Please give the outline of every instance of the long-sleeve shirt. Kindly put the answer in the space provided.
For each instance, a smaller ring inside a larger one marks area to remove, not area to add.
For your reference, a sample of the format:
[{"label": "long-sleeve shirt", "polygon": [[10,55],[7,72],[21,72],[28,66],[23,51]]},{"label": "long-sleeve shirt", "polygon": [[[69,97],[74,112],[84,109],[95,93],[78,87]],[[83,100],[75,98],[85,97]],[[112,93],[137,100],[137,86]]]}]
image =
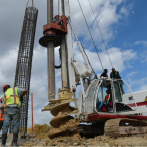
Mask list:
[{"label": "long-sleeve shirt", "polygon": [[118,79],[122,79],[121,78],[118,71],[113,72],[115,73],[111,72],[110,77],[112,79],[116,79],[114,78]]}]

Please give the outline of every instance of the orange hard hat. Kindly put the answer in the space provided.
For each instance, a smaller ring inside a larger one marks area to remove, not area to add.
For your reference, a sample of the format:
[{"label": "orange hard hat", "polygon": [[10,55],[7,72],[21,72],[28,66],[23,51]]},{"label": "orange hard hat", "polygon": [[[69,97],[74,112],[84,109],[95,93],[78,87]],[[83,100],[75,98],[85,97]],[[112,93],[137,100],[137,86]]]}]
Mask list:
[{"label": "orange hard hat", "polygon": [[10,85],[7,84],[3,86],[3,90],[4,92],[5,88],[10,88]]}]

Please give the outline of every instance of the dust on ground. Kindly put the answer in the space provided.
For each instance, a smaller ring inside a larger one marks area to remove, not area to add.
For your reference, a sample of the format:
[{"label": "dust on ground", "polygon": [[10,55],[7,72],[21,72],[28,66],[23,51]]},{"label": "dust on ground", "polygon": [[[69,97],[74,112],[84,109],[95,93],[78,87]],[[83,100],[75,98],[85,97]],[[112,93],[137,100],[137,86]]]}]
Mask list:
[{"label": "dust on ground", "polygon": [[[35,125],[34,128],[35,138],[34,142],[29,141],[22,146],[108,146],[106,147],[111,146],[147,146],[147,134],[141,135],[137,137],[136,136],[126,137],[120,137],[116,138],[105,136],[98,136],[94,138],[88,138],[90,139],[84,138],[82,138],[76,130],[72,132],[69,136],[65,137],[64,138],[62,133],[61,136],[55,137],[57,138],[51,139],[49,138],[50,134],[55,133],[56,133],[63,128],[63,130],[65,126],[66,128],[65,130],[69,128],[74,127],[78,122],[74,119],[75,120],[71,120],[63,126],[63,125],[59,127],[57,131],[57,129],[53,129],[49,126],[45,124],[43,125]],[[28,131],[31,131],[31,128],[28,128]]]}]

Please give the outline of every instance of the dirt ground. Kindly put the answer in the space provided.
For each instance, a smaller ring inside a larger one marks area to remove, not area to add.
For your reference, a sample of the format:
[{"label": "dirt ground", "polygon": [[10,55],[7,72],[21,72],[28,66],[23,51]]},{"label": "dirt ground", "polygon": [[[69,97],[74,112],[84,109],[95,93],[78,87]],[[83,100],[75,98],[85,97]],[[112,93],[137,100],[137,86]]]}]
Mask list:
[{"label": "dirt ground", "polygon": [[[81,138],[77,131],[73,131],[73,133],[67,135],[70,135],[66,137],[65,137],[59,136],[53,139],[50,139],[49,137],[53,132],[57,132],[63,129],[73,127],[77,125],[79,123],[75,120],[71,120],[64,126],[59,127],[61,128],[55,129],[51,128],[50,126],[45,124],[43,125],[37,125],[39,124],[34,125],[34,130],[35,138],[34,142],[29,141],[22,146],[107,146],[105,147],[112,146],[147,146],[147,134],[135,136],[127,137],[121,137],[115,138],[103,136],[98,136],[94,138],[86,139],[88,138]],[[31,134],[31,128],[28,128],[28,133],[30,132]]]},{"label": "dirt ground", "polygon": [[35,142],[28,142],[22,146],[107,146],[105,147],[110,146],[147,146],[147,136],[143,137],[126,137],[112,138],[104,136],[98,136],[92,139],[81,138],[78,133],[72,137],[60,137],[52,139],[52,140],[48,138],[49,139],[45,139]]}]

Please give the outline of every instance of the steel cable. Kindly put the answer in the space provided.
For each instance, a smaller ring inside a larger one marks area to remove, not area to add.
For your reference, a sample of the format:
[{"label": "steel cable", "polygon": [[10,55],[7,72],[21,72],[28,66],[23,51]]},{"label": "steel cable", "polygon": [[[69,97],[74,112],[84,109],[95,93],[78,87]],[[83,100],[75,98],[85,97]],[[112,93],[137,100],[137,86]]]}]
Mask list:
[{"label": "steel cable", "polygon": [[[77,41],[77,42],[79,41],[76,35],[76,33],[75,33],[74,29],[71,23],[71,20],[69,19],[68,23],[69,22],[69,24],[71,28],[73,33]],[[86,56],[89,64],[91,66],[91,68],[96,76],[96,74],[93,68],[92,68],[92,66],[89,60],[89,59],[85,51],[84,48],[83,48],[84,53],[85,53]],[[84,47],[82,46],[82,47]]]},{"label": "steel cable", "polygon": [[87,26],[92,39],[94,46],[96,51],[101,65],[103,70],[104,70],[100,57],[98,52],[94,41],[90,30],[87,22],[83,11],[80,3],[79,0],[78,1],[79,5],[82,12],[84,18]]},{"label": "steel cable", "polygon": [[91,0],[88,0],[92,10],[94,17],[98,27],[99,31],[101,35],[101,37],[103,41],[104,45],[108,55],[112,68],[113,68],[112,62],[109,55],[105,42],[103,37],[99,26],[95,15],[91,4],[90,1]]}]

